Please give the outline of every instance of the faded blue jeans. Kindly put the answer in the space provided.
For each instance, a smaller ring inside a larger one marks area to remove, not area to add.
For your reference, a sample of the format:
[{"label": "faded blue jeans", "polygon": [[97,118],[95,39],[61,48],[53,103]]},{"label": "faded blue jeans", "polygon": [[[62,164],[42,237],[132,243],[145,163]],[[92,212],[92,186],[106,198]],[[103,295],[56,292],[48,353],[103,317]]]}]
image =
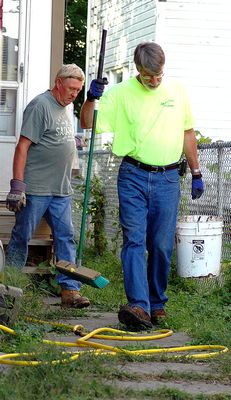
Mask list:
[{"label": "faded blue jeans", "polygon": [[174,244],[174,240],[179,200],[180,198],[180,181],[177,168],[161,172],[148,172],[131,164],[126,161],[122,161],[119,171],[118,178],[118,188],[120,215],[120,221],[123,232],[123,245],[121,253],[121,257],[124,274],[124,283],[126,295],[130,306],[139,306],[149,313],[156,309],[163,309],[168,299],[165,293],[167,286],[170,266]]},{"label": "faded blue jeans", "polygon": [[[42,217],[45,218],[52,231],[55,257],[57,261],[62,260],[66,260],[74,263],[76,255],[76,243],[74,237],[74,231],[71,214],[71,203],[72,199],[71,196],[62,197],[58,196],[43,196],[27,195],[26,198],[27,203],[25,208],[23,208],[15,214],[16,222],[12,232],[10,240],[6,250],[6,265],[12,265],[21,268],[26,264],[28,253],[28,243],[32,237],[34,232]],[[67,276],[63,274],[57,274],[57,281],[61,286],[62,288],[72,290],[80,290],[81,283],[71,279]]]}]

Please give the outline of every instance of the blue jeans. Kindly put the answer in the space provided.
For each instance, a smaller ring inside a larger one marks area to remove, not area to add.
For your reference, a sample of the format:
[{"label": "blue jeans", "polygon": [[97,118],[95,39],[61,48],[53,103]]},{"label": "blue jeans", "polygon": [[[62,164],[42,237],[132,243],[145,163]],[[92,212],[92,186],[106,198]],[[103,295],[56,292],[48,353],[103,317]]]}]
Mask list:
[{"label": "blue jeans", "polygon": [[[26,264],[28,253],[28,243],[32,237],[34,232],[42,217],[45,218],[52,231],[55,257],[57,261],[62,260],[66,260],[74,263],[76,255],[76,243],[74,237],[74,231],[71,214],[71,196],[64,197],[56,196],[43,196],[27,195],[26,198],[27,203],[25,208],[23,208],[15,214],[16,222],[12,232],[10,240],[6,250],[6,265],[12,265],[21,268]],[[71,279],[63,274],[57,274],[57,281],[61,286],[62,288],[72,290],[80,290],[81,283]]]},{"label": "blue jeans", "polygon": [[118,180],[118,189],[120,213],[120,222],[122,226],[123,234],[123,245],[121,253],[121,257],[124,274],[124,283],[126,295],[130,306],[139,306],[149,313],[154,310],[163,308],[168,299],[165,293],[167,286],[169,272],[173,249],[177,215],[180,196],[180,181],[177,169],[169,170],[162,172],[148,172],[137,167],[123,160],[119,169]]}]

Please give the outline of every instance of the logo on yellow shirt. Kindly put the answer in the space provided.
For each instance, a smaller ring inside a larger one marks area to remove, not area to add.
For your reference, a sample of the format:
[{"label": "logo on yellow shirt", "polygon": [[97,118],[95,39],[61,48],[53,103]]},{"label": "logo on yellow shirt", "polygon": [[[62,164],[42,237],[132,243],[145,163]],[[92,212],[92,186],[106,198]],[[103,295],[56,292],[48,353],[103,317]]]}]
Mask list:
[{"label": "logo on yellow shirt", "polygon": [[168,100],[161,102],[161,106],[166,107],[174,107],[174,99],[168,99]]}]

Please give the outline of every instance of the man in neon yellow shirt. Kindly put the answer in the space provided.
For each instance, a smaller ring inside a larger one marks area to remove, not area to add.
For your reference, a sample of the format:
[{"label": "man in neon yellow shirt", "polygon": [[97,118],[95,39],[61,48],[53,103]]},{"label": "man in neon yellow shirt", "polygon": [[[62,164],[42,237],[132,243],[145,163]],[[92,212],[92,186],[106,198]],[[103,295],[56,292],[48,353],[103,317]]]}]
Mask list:
[{"label": "man in neon yellow shirt", "polygon": [[[179,82],[172,79],[163,79],[164,73],[165,56],[161,47],[152,41],[137,45],[134,54],[134,61],[139,74],[113,87],[103,94],[104,84],[102,80],[97,79],[92,81],[88,92],[87,99],[81,110],[81,121],[82,127],[87,128],[91,127],[95,99],[101,97],[100,99],[96,130],[98,133],[105,132],[113,132],[114,136],[112,148],[113,153],[123,157],[118,176],[118,188],[120,215],[120,220],[123,231],[123,245],[121,256],[124,274],[124,283],[128,304],[120,308],[118,315],[119,321],[125,325],[137,328],[150,327],[166,316],[164,308],[167,301],[166,291],[169,271],[173,249],[177,215],[180,196],[179,159],[184,151],[192,174],[192,199],[199,198],[203,192],[203,183],[197,155],[197,146],[193,126],[193,120],[189,102],[184,89]],[[146,251],[148,256],[146,261]]]}]

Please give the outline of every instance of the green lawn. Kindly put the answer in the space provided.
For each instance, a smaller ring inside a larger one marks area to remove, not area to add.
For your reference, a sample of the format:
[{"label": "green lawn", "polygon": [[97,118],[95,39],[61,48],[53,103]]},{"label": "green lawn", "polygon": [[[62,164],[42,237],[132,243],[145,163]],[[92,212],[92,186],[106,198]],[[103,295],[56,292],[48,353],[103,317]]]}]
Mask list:
[{"label": "green lawn", "polygon": [[[13,328],[18,333],[15,337],[0,331],[0,352],[41,352],[40,357],[45,363],[37,367],[13,367],[6,373],[0,375],[0,400],[40,400],[47,399],[64,400],[118,399],[141,399],[146,398],[162,400],[169,399],[183,400],[192,399],[190,395],[171,390],[148,391],[141,393],[130,390],[123,390],[106,382],[124,378],[124,374],[114,367],[122,357],[98,357],[86,354],[73,363],[53,365],[48,363],[51,359],[63,357],[61,349],[55,346],[43,346],[41,341],[47,331],[52,331],[51,327],[29,323],[25,318],[25,314],[42,319],[52,321],[84,315],[88,311],[72,310],[60,310],[55,312],[43,307],[43,295],[55,290],[47,281],[41,278],[37,279],[19,273],[11,269],[6,269],[3,279],[6,284],[23,288],[24,294],[23,301],[19,316]],[[186,333],[192,338],[191,344],[219,344],[231,347],[231,265],[227,262],[223,264],[224,278],[222,285],[217,283],[199,283],[195,280],[177,277],[175,263],[173,260],[167,293],[169,298],[166,309],[168,316],[162,327]],[[98,310],[111,311],[117,312],[120,305],[126,303],[123,285],[123,279],[120,261],[108,251],[101,257],[96,257],[92,251],[88,250],[84,257],[82,265],[99,271],[110,280],[110,285],[100,291],[89,286],[84,285],[81,292],[90,298],[92,303]],[[221,381],[231,384],[231,352],[216,358],[206,360],[203,362],[213,364],[220,375]],[[215,400],[228,400],[229,397],[217,396],[208,397]],[[56,332],[64,333],[63,328],[57,328]],[[196,398],[203,400],[208,399],[202,395]],[[146,361],[145,357],[141,357],[142,362]]]}]

